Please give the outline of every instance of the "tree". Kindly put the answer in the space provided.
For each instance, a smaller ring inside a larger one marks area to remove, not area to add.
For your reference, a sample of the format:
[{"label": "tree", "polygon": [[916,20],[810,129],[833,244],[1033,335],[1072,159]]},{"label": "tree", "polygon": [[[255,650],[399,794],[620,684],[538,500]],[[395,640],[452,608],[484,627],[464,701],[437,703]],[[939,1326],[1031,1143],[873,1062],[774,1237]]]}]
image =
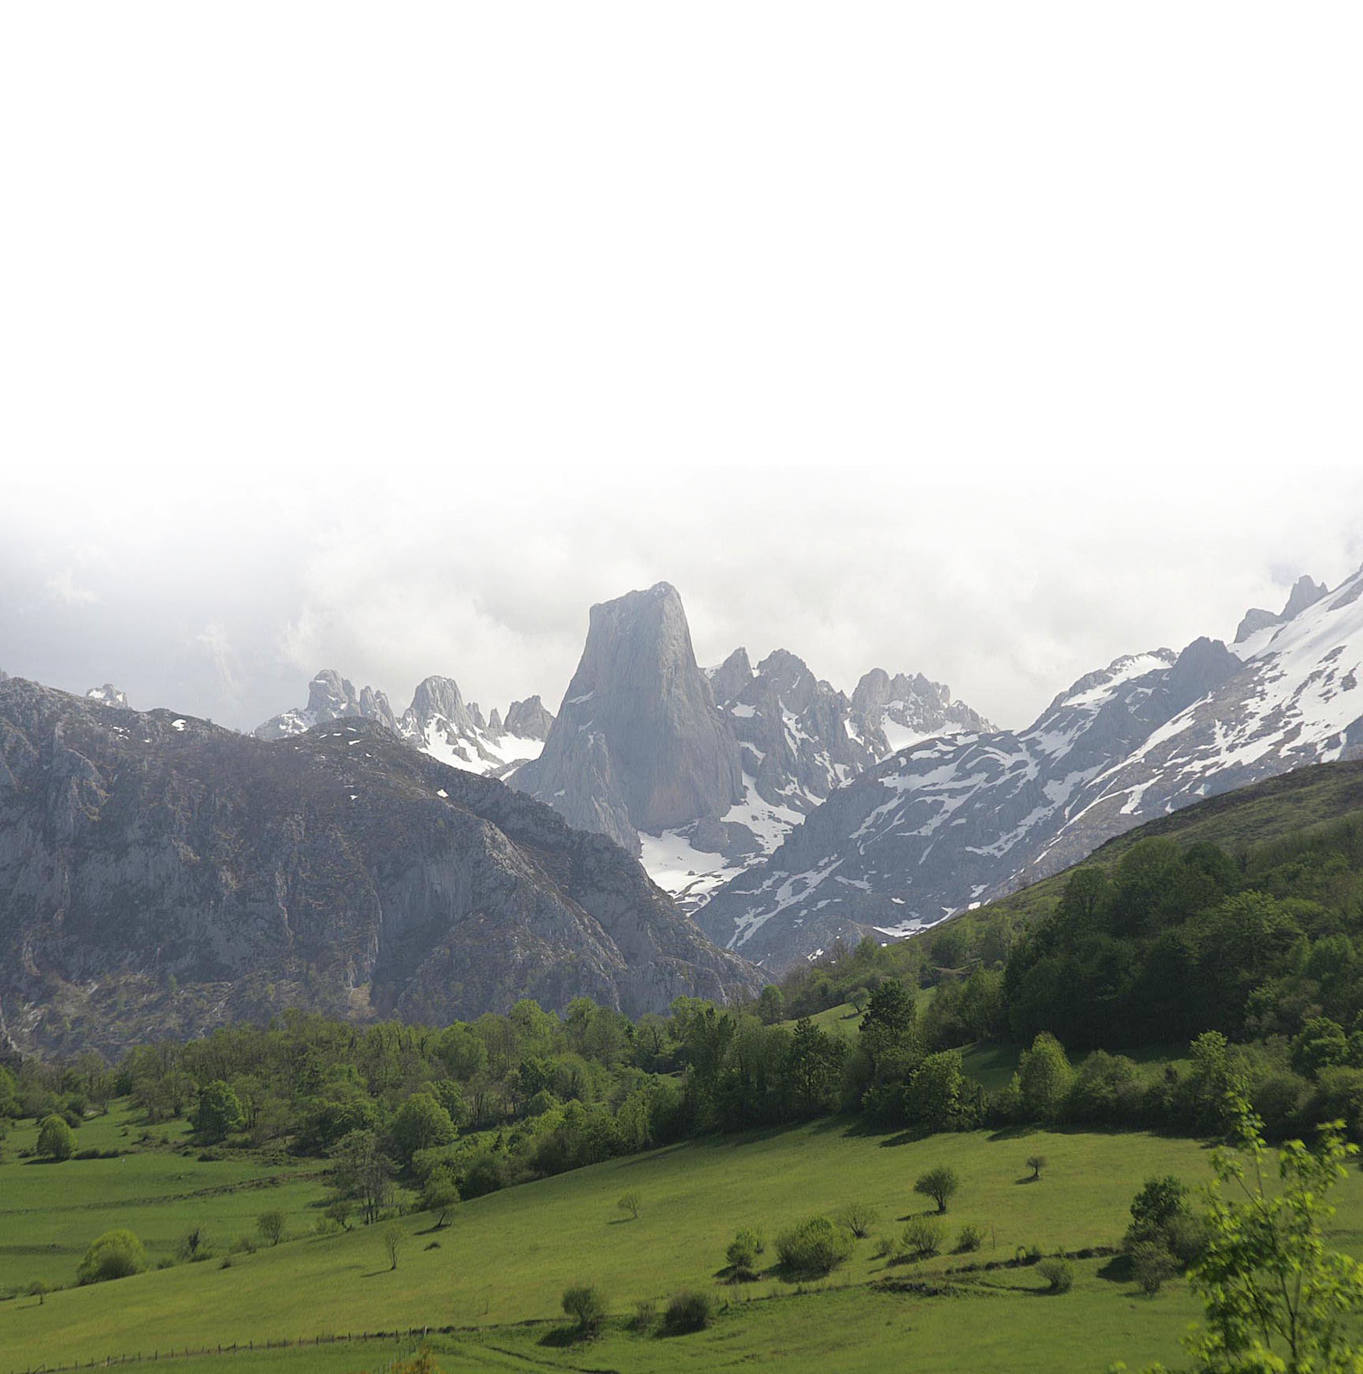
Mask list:
[{"label": "tree", "polygon": [[938,1166],[923,1174],[915,1181],[914,1191],[935,1201],[938,1213],[943,1215],[947,1210],[948,1200],[955,1194],[959,1187],[959,1179],[954,1169],[949,1166]]},{"label": "tree", "polygon": [[864,1202],[857,1201],[846,1205],[838,1212],[837,1221],[858,1238],[866,1238],[879,1221],[879,1217],[874,1207]]},{"label": "tree", "polygon": [[245,1115],[237,1094],[225,1081],[217,1080],[207,1084],[199,1090],[197,1102],[192,1118],[192,1123],[201,1140],[209,1144],[219,1143],[233,1132],[241,1130],[245,1122]]},{"label": "tree", "polygon": [[75,1151],[75,1137],[70,1125],[61,1117],[54,1114],[46,1117],[41,1123],[37,1143],[37,1150],[39,1154],[55,1161],[69,1160]]},{"label": "tree", "polygon": [[358,1204],[365,1224],[373,1224],[387,1206],[391,1196],[392,1164],[382,1149],[377,1132],[366,1129],[351,1132],[341,1139],[333,1152],[335,1182],[342,1196],[354,1199]]},{"label": "tree", "polygon": [[398,1256],[406,1235],[397,1224],[390,1224],[385,1228],[383,1238],[384,1248],[390,1260],[390,1272],[398,1268]]},{"label": "tree", "polygon": [[1314,1152],[1298,1139],[1286,1142],[1276,1153],[1277,1185],[1267,1181],[1274,1160],[1263,1139],[1263,1124],[1239,1093],[1231,1093],[1227,1109],[1235,1121],[1236,1149],[1214,1152],[1206,1251],[1190,1272],[1192,1287],[1205,1303],[1207,1330],[1190,1338],[1189,1347],[1205,1371],[1305,1374],[1354,1374],[1360,1362],[1349,1336],[1350,1319],[1363,1312],[1363,1264],[1326,1246],[1323,1233],[1335,1210],[1324,1195],[1346,1175],[1345,1161],[1357,1153],[1357,1147],[1343,1142],[1340,1122],[1323,1126]]},{"label": "tree", "polygon": [[785,999],[782,991],[777,985],[769,984],[764,986],[759,996],[757,1006],[757,1015],[764,1025],[772,1025],[784,1019],[785,1009]]},{"label": "tree", "polygon": [[1039,1181],[1043,1170],[1048,1162],[1047,1157],[1041,1154],[1033,1154],[1026,1159],[1026,1166],[1032,1170],[1032,1181]]},{"label": "tree", "polygon": [[581,1285],[568,1288],[562,1295],[562,1307],[565,1313],[576,1320],[579,1332],[584,1335],[594,1334],[604,1321],[607,1313],[606,1301],[600,1289],[590,1285]]},{"label": "tree", "polygon": [[41,1280],[34,1280],[29,1286],[27,1291],[29,1296],[38,1298],[38,1305],[43,1306],[45,1299],[45,1295],[48,1290],[47,1284]]},{"label": "tree", "polygon": [[748,1280],[756,1277],[758,1257],[762,1252],[764,1247],[760,1235],[754,1230],[745,1228],[740,1230],[727,1248],[726,1254],[732,1277],[737,1280]]},{"label": "tree", "polygon": [[830,1110],[836,1103],[843,1063],[847,1052],[845,1041],[829,1034],[813,1023],[809,1017],[799,1019],[790,1039],[786,1070],[790,1086],[790,1106],[796,1116],[805,1117]]},{"label": "tree", "polygon": [[409,1161],[417,1151],[450,1144],[454,1141],[457,1132],[449,1113],[429,1092],[418,1092],[408,1098],[393,1120],[391,1133],[401,1155]]},{"label": "tree", "polygon": [[635,1191],[631,1190],[622,1196],[617,1203],[618,1210],[628,1214],[633,1219],[638,1219],[641,1205],[640,1195]]},{"label": "tree", "polygon": [[1058,1116],[1073,1077],[1073,1072],[1063,1048],[1055,1037],[1047,1032],[1040,1032],[1035,1038],[1031,1048],[1021,1054],[1017,1076],[1022,1108],[1028,1119],[1036,1121],[1052,1121]]},{"label": "tree", "polygon": [[142,1243],[134,1233],[125,1229],[115,1229],[103,1234],[90,1245],[77,1270],[77,1278],[80,1285],[116,1279],[141,1272],[146,1268],[146,1254]]},{"label": "tree", "polygon": [[257,1219],[257,1227],[263,1239],[272,1246],[278,1245],[282,1239],[286,1229],[286,1219],[283,1212],[278,1210],[271,1210],[259,1215]]},{"label": "tree", "polygon": [[461,1198],[453,1167],[447,1163],[441,1163],[431,1170],[424,1183],[422,1193],[422,1209],[438,1213],[436,1227],[444,1227],[447,1223],[449,1212],[460,1202]]},{"label": "tree", "polygon": [[200,1225],[196,1225],[183,1235],[177,1245],[177,1253],[181,1259],[190,1262],[195,1262],[208,1258],[211,1253],[211,1246],[206,1230]]}]

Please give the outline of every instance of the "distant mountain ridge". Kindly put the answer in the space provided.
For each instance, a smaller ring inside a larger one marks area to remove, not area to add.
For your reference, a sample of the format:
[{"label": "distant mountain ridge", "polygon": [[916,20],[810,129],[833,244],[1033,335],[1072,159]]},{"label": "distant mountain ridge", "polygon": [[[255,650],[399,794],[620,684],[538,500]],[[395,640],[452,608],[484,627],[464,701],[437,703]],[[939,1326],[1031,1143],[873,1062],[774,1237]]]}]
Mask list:
[{"label": "distant mountain ridge", "polygon": [[0,1034],[25,1050],[95,1045],[109,1050],[160,1034],[186,1034],[299,1005],[343,1015],[445,1020],[504,1010],[522,995],[558,1010],[579,994],[633,1013],[663,1009],[679,994],[726,1000],[759,986],[750,966],[715,949],[627,854],[607,838],[573,830],[556,813],[494,780],[441,764],[377,721],[345,717],[269,743],[168,711],[132,712],[14,678],[0,682]]},{"label": "distant mountain ridge", "polygon": [[381,724],[417,748],[454,767],[499,777],[539,753],[554,721],[537,695],[510,704],[504,720],[495,707],[486,720],[476,703],[465,703],[457,683],[449,677],[429,676],[416,687],[411,705],[397,718],[385,693],[367,686],[357,692],[352,683],[333,669],[323,669],[310,681],[307,705],[273,717],[255,729],[254,736],[268,741],[300,734],[318,725],[339,719],[365,719]]},{"label": "distant mountain ridge", "polygon": [[1362,570],[1329,594],[1308,578],[1299,581],[1279,618],[1246,617],[1235,653],[1218,641],[1199,639],[1177,655],[1165,649],[1124,657],[1074,683],[1024,732],[991,732],[927,741],[901,752],[832,794],[766,861],[729,881],[697,914],[710,937],[776,969],[810,956],[838,939],[901,936],[1071,864],[1117,833],[1192,802],[1308,763],[1355,757],[1363,750],[1363,575]]}]

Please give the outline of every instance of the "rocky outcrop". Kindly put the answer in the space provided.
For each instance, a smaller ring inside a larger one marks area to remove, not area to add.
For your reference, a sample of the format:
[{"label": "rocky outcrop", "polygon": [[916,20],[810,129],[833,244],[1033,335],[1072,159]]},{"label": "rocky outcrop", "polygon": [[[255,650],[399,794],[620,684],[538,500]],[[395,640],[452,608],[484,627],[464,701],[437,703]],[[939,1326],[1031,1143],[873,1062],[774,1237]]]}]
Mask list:
[{"label": "rocky outcrop", "polygon": [[[111,684],[106,683],[99,687],[92,688],[86,693],[87,699],[121,709],[129,709],[128,699],[125,693]],[[0,673],[0,680],[4,680],[4,675]]]},{"label": "rocky outcrop", "polygon": [[1315,582],[1310,576],[1303,575],[1294,583],[1282,612],[1275,614],[1261,608],[1251,608],[1240,621],[1234,641],[1236,645],[1244,644],[1264,630],[1287,623],[1326,595],[1328,590],[1324,584]]},{"label": "rocky outcrop", "polygon": [[851,699],[850,716],[860,736],[877,760],[924,738],[940,735],[987,732],[994,729],[990,722],[964,703],[954,700],[948,686],[930,681],[921,674],[892,676],[877,667],[866,674],[859,681]]},{"label": "rocky outcrop", "polygon": [[547,740],[555,718],[543,705],[540,696],[536,694],[522,701],[513,701],[507,711],[503,728],[509,733],[527,739]]},{"label": "rocky outcrop", "polygon": [[298,734],[325,722],[348,718],[371,719],[391,729],[397,729],[397,721],[385,694],[367,686],[357,693],[353,684],[333,669],[322,669],[309,684],[307,705],[303,708],[292,710],[270,719],[255,730],[256,737],[265,740],[279,739]]},{"label": "rocky outcrop", "polygon": [[575,826],[603,832],[638,853],[638,830],[657,833],[707,817],[716,818],[743,797],[738,745],[717,710],[709,683],[697,665],[680,597],[670,584],[663,583],[592,607],[584,652],[539,758],[520,767],[512,784],[551,804]]},{"label": "rocky outcrop", "polygon": [[343,1015],[389,1014],[441,1021],[505,1008],[522,995],[559,1009],[577,994],[635,1013],[664,1007],[679,994],[725,999],[756,986],[748,966],[714,949],[628,855],[606,838],[573,830],[555,812],[489,778],[444,766],[373,721],[345,717],[269,743],[165,711],[129,713],[13,678],[0,686],[0,999],[9,1033],[24,1051],[92,1043],[111,1050],[154,1034],[193,1034],[233,1019],[304,1005]]}]

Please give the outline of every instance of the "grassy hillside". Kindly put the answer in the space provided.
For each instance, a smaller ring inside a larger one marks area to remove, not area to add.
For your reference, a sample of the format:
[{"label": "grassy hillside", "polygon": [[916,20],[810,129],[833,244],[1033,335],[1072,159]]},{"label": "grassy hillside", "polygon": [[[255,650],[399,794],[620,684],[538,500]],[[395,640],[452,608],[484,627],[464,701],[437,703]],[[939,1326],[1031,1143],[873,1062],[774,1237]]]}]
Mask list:
[{"label": "grassy hillside", "polygon": [[[850,1134],[846,1122],[829,1121],[804,1128],[676,1146],[509,1189],[461,1205],[450,1227],[436,1231],[429,1213],[404,1217],[397,1270],[390,1269],[379,1226],[331,1236],[309,1236],[220,1263],[186,1264],[113,1282],[0,1303],[0,1372],[153,1350],[423,1326],[478,1328],[456,1339],[478,1361],[488,1346],[510,1349],[527,1365],[585,1362],[539,1342],[552,1328],[506,1329],[521,1321],[556,1323],[562,1290],[576,1281],[601,1284],[622,1317],[640,1300],[662,1301],[683,1286],[703,1286],[734,1305],[710,1333],[664,1341],[615,1331],[591,1347],[590,1368],[663,1369],[782,1359],[784,1369],[827,1368],[830,1348],[842,1352],[838,1369],[874,1369],[888,1350],[912,1350],[916,1368],[994,1368],[1001,1340],[1015,1353],[1010,1368],[1091,1369],[1099,1359],[1170,1357],[1193,1309],[1177,1284],[1154,1302],[1135,1298],[1132,1286],[1100,1277],[1102,1260],[1081,1261],[1075,1292],[1037,1303],[1038,1278],[1027,1268],[980,1275],[959,1298],[884,1293],[871,1286],[882,1280],[940,1280],[956,1256],[906,1266],[875,1257],[875,1239],[859,1241],[852,1261],[829,1280],[797,1288],[771,1273],[738,1288],[721,1282],[725,1246],[738,1226],[758,1226],[769,1239],[798,1218],[861,1199],[879,1210],[881,1233],[897,1236],[907,1217],[923,1209],[911,1183],[926,1167],[949,1161],[961,1175],[962,1189],[946,1219],[949,1240],[968,1221],[986,1233],[979,1259],[1010,1258],[1018,1246],[1074,1250],[1118,1241],[1132,1194],[1146,1177],[1173,1171],[1191,1182],[1207,1176],[1206,1152],[1196,1143],[1137,1134],[974,1133],[900,1143],[893,1137]],[[207,1215],[202,1200],[171,1196],[185,1180],[164,1178],[165,1201],[113,1202],[92,1212],[86,1238],[115,1223],[172,1235]],[[0,1184],[7,1209],[19,1174],[44,1172],[60,1177],[69,1209],[96,1198],[107,1180],[98,1160],[54,1166],[0,1165]],[[326,1347],[279,1357],[281,1369],[363,1368],[356,1353]],[[38,1248],[51,1223],[39,1213],[12,1211],[5,1218],[6,1244]],[[1363,1180],[1350,1177],[1340,1218],[1354,1237],[1363,1227]],[[1052,1301],[1089,1336],[1066,1345],[1046,1309]],[[1040,1183],[1024,1184],[1026,1156],[1039,1151],[1051,1161]],[[615,1203],[629,1189],[643,1198],[639,1220],[625,1220]],[[318,1210],[296,1194],[298,1223]],[[966,1320],[965,1305],[982,1304],[980,1322]],[[445,1361],[450,1369],[506,1366]]]},{"label": "grassy hillside", "polygon": [[[1134,845],[1151,837],[1169,837],[1185,846],[1203,842],[1215,843],[1232,855],[1243,855],[1255,846],[1275,841],[1308,828],[1363,809],[1363,762],[1345,762],[1310,766],[1223,794],[1142,825],[1105,843],[1083,862],[1111,870]],[[1067,869],[967,914],[972,921],[987,918],[990,913],[1016,917],[1026,922],[1053,910],[1072,869]]]}]

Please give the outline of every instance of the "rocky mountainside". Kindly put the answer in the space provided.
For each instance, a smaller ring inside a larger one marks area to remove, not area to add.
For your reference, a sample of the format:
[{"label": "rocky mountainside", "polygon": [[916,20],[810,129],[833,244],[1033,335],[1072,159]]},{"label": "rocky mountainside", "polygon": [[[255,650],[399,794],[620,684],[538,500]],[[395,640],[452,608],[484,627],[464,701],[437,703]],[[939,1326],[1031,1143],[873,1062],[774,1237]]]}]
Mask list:
[{"label": "rocky mountainside", "polygon": [[1249,631],[1233,653],[1218,641],[1199,639],[1177,656],[1166,649],[1127,657],[1079,680],[1022,733],[992,732],[926,741],[902,751],[834,793],[763,863],[733,879],[701,910],[698,918],[711,937],[773,967],[785,967],[841,938],[902,935],[1072,863],[1112,836],[1183,805],[1307,763],[1355,756],[1363,745],[1363,694],[1356,689],[1363,663],[1363,571],[1333,593],[1317,597],[1315,583],[1300,582],[1281,617]]},{"label": "rocky mountainside", "polygon": [[875,670],[863,677],[852,700],[815,676],[799,657],[777,649],[754,668],[741,647],[716,668],[703,672],[696,662],[684,610],[676,589],[665,583],[593,607],[584,653],[540,759],[519,769],[511,782],[561,811],[572,824],[606,833],[638,853],[653,879],[693,910],[717,887],[772,852],[792,829],[832,792],[904,744],[937,732],[987,728],[989,724],[936,683]]},{"label": "rocky mountainside", "polygon": [[366,686],[357,693],[352,683],[334,670],[324,669],[311,680],[307,705],[271,718],[253,732],[258,739],[275,740],[297,735],[329,721],[354,718],[374,721],[393,731],[415,747],[448,764],[472,772],[502,777],[540,752],[554,720],[537,696],[511,703],[504,720],[495,708],[486,720],[476,703],[465,703],[457,683],[449,677],[430,676],[416,687],[411,705],[397,718],[385,694]]},{"label": "rocky mountainside", "polygon": [[617,844],[570,828],[555,812],[497,782],[425,756],[377,721],[346,717],[270,743],[166,711],[130,712],[12,678],[0,684],[0,1032],[25,1050],[91,1043],[110,1049],[153,1035],[195,1033],[235,1018],[266,1016],[288,1006],[437,1020],[473,1016],[528,995],[555,1009],[580,993],[633,1013],[662,1008],[680,993],[724,999],[755,988],[752,970],[713,948]]}]

